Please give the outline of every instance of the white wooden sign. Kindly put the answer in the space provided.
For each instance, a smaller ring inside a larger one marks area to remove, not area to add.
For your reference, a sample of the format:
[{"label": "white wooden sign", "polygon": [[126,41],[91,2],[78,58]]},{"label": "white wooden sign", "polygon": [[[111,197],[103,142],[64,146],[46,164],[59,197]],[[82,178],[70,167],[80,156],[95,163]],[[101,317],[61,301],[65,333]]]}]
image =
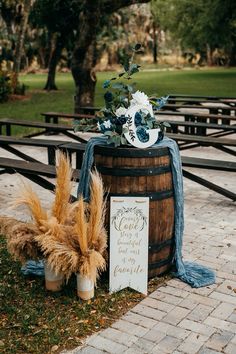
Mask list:
[{"label": "white wooden sign", "polygon": [[137,135],[137,128],[135,125],[135,114],[140,111],[145,111],[151,115],[151,116],[155,115],[153,113],[152,106],[150,105],[146,106],[137,104],[139,105],[136,105],[132,106],[127,110],[126,115],[128,118],[127,122],[123,125],[127,128],[127,133],[124,133],[125,137],[130,144],[138,148],[147,148],[155,144],[158,139],[159,133],[160,133],[160,129],[159,128],[153,129],[149,129],[146,131],[149,137],[148,141],[144,142],[140,141]]},{"label": "white wooden sign", "polygon": [[110,206],[110,276],[109,283],[110,293],[115,292],[127,287],[132,288],[146,295],[147,293],[148,271],[148,240],[149,218],[149,198],[145,197],[125,197],[111,197]]}]

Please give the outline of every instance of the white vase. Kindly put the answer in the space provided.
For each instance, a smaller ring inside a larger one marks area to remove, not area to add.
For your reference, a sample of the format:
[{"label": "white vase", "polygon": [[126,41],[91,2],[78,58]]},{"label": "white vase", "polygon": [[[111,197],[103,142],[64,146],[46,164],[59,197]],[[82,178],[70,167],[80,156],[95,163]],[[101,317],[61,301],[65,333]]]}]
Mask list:
[{"label": "white vase", "polygon": [[87,277],[80,274],[77,274],[77,293],[80,298],[84,300],[88,300],[94,297],[94,282],[90,279]]},{"label": "white vase", "polygon": [[61,274],[56,274],[48,264],[45,260],[44,266],[45,278],[45,286],[47,290],[54,291],[60,291],[63,285],[64,281],[64,276]]}]

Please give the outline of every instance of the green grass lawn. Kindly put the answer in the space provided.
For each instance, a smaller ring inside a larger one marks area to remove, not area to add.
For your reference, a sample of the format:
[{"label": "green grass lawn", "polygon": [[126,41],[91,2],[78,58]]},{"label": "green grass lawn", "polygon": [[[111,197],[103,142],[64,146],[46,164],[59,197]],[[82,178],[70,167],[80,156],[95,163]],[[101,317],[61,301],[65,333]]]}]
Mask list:
[{"label": "green grass lawn", "polygon": [[[159,96],[174,93],[202,95],[226,96],[236,96],[236,68],[224,69],[201,69],[153,71],[144,70],[134,76],[134,80],[137,84],[137,89],[145,92],[150,95],[155,94]],[[11,101],[0,105],[0,118],[5,117],[35,120],[41,119],[40,112],[49,111],[60,111],[69,113],[73,113],[73,98],[75,90],[73,80],[70,73],[62,74],[58,72],[56,80],[59,90],[54,92],[46,92],[42,90],[46,80],[46,74],[33,74],[21,76],[21,82],[28,86],[27,96],[25,100]],[[107,72],[102,72],[97,75],[98,79],[96,93],[95,106],[103,106],[103,96],[104,90],[101,85],[103,81],[112,77],[115,73]],[[29,128],[15,128],[14,134],[24,133]]]}]

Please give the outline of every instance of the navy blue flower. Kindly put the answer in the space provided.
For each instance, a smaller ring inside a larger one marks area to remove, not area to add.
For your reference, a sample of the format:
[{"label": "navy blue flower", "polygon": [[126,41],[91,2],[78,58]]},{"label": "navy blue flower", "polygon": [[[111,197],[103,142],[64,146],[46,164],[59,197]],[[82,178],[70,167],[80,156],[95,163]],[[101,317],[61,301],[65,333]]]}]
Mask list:
[{"label": "navy blue flower", "polygon": [[106,102],[112,102],[113,98],[113,96],[111,92],[107,91],[104,95],[104,98]]},{"label": "navy blue flower", "polygon": [[125,124],[127,121],[127,117],[124,116],[126,115],[122,115],[119,117],[117,117],[116,124],[121,125]]},{"label": "navy blue flower", "polygon": [[161,130],[158,134],[158,138],[156,142],[156,143],[162,140],[163,140],[164,136],[163,132]]},{"label": "navy blue flower", "polygon": [[140,112],[136,112],[135,115],[134,119],[135,123],[136,128],[137,127],[141,125],[142,120],[142,116]]},{"label": "navy blue flower", "polygon": [[99,130],[104,134],[106,130],[103,124],[100,124],[99,126]]},{"label": "navy blue flower", "polygon": [[140,126],[136,129],[136,133],[140,141],[146,143],[144,142],[148,142],[149,138],[149,134],[147,132],[145,127],[141,126]]},{"label": "navy blue flower", "polygon": [[115,129],[116,133],[118,133],[120,136],[122,133],[122,125],[116,125]]}]

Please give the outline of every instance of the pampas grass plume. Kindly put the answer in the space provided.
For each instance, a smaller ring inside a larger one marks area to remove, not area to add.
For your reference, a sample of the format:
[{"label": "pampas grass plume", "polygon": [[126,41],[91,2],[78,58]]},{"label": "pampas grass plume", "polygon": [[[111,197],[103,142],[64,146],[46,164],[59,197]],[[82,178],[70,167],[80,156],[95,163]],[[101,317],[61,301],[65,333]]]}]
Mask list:
[{"label": "pampas grass plume", "polygon": [[71,183],[72,175],[72,169],[70,163],[69,158],[61,152],[58,155],[58,165],[56,169],[57,173],[55,193],[55,199],[52,208],[52,215],[56,217],[59,223],[64,223],[68,217],[71,207],[69,202],[72,188],[72,181]]},{"label": "pampas grass plume", "polygon": [[46,211],[42,208],[40,200],[37,195],[32,189],[30,185],[28,184],[23,183],[23,185],[22,196],[19,196],[14,202],[12,207],[16,207],[22,205],[26,205],[28,208],[37,225],[40,226],[42,225],[42,221],[47,220],[47,215]]},{"label": "pampas grass plume", "polygon": [[102,237],[106,234],[102,230],[104,229],[105,207],[105,203],[103,200],[104,191],[103,184],[101,178],[96,170],[94,171],[96,172],[91,173],[91,190],[90,207],[89,228],[89,232],[88,230],[89,238],[89,242],[94,245],[95,245],[97,241],[102,232]]},{"label": "pampas grass plume", "polygon": [[77,211],[75,215],[75,222],[73,236],[75,238],[77,238],[80,248],[82,255],[86,255],[88,251],[88,224],[86,218],[85,212],[86,210],[85,201],[84,203],[83,197],[80,197],[78,202],[78,206]]}]

